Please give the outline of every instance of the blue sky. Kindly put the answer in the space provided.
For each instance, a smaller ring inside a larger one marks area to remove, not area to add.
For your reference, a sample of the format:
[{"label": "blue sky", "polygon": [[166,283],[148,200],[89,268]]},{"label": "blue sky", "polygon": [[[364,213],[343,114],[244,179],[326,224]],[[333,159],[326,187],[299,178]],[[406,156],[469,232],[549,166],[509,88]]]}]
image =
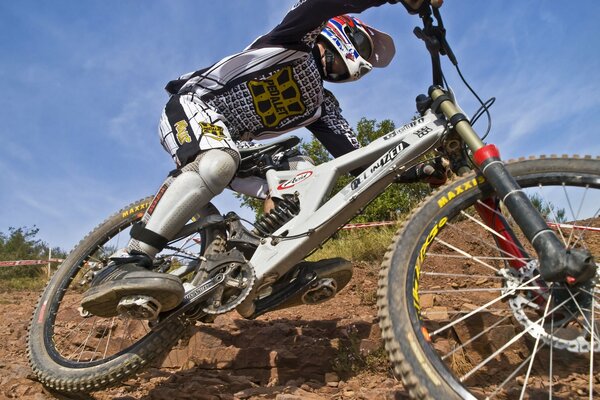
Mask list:
[{"label": "blue sky", "polygon": [[[223,57],[240,50],[276,25],[293,2],[286,0],[228,0],[218,1],[158,0],[61,0],[45,1],[0,1],[0,117],[0,232],[8,232],[8,227],[37,226],[40,230],[38,237],[51,245],[68,250],[107,216],[138,198],[154,193],[173,164],[158,142],[156,126],[167,96],[163,89],[167,81],[183,73],[210,65]],[[497,97],[492,109],[493,129],[488,141],[498,144],[505,159],[529,154],[570,153],[599,154],[600,93],[600,28],[596,20],[600,13],[600,1],[586,0],[574,3],[562,1],[447,0],[442,10],[449,39],[464,74],[482,98]],[[375,71],[357,83],[330,85],[352,126],[362,117],[380,120],[388,118],[400,124],[411,119],[416,95],[427,90],[431,80],[428,56],[422,44],[411,33],[419,18],[407,14],[401,6],[388,5],[366,11],[360,18],[395,37],[397,55],[388,68]],[[468,115],[478,108],[447,63],[446,74]],[[214,202],[223,211],[237,208],[237,201],[225,193]]]}]

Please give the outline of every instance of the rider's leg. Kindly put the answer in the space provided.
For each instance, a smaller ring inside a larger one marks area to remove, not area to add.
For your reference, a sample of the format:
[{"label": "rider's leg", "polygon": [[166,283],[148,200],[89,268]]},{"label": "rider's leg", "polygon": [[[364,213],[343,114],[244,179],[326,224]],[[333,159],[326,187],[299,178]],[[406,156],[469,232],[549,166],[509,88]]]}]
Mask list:
[{"label": "rider's leg", "polygon": [[[253,175],[245,177],[235,177],[228,187],[237,193],[243,194],[250,197],[263,200],[263,213],[266,214],[273,210],[276,206],[276,201],[270,196],[268,184],[266,179]],[[280,162],[279,167],[282,170],[295,170],[300,171],[314,168],[314,161],[308,156],[297,154],[299,155],[285,157],[283,161]]]},{"label": "rider's leg", "polygon": [[[215,114],[207,114],[205,106],[182,101],[178,97],[169,102],[161,120],[160,131],[163,144],[179,165],[183,165],[164,182],[139,225],[132,229],[132,238],[127,249],[129,254],[114,260],[92,280],[92,286],[83,296],[82,305],[87,311],[100,316],[114,316],[120,300],[131,296],[144,296],[159,304],[164,312],[177,306],[183,298],[184,290],[180,279],[172,275],[153,272],[148,269],[152,264],[152,259],[182,227],[189,220],[233,179],[239,163],[239,154],[225,127]],[[188,127],[192,128],[190,135]]]}]

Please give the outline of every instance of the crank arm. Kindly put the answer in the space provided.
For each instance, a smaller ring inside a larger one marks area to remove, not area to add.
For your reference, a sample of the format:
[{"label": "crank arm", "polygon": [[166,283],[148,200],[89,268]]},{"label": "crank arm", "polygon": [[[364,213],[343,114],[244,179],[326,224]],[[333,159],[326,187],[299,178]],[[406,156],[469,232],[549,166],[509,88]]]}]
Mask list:
[{"label": "crank arm", "polygon": [[298,279],[286,286],[282,289],[264,298],[255,301],[256,308],[254,313],[248,319],[254,319],[263,314],[276,309],[290,299],[293,298],[306,289],[318,279],[318,275],[312,271],[306,272],[300,271]]},{"label": "crank arm", "polygon": [[434,112],[442,112],[466,144],[473,152],[475,163],[507,208],[514,219],[536,251],[540,262],[540,273],[543,280],[554,282],[566,282],[570,285],[588,281],[596,275],[596,264],[590,252],[584,249],[566,248],[564,244],[548,226],[546,222],[517,183],[501,160],[498,149],[492,144],[485,145],[471,126],[466,116],[461,113],[452,100],[441,88],[432,86],[429,91],[430,96],[433,100],[432,108]]},{"label": "crank arm", "polygon": [[220,273],[185,294],[181,304],[176,308],[166,313],[162,313],[159,317],[159,322],[152,326],[152,329],[157,329],[181,316],[186,312],[198,305],[202,301],[204,300],[225,281],[225,275]]}]

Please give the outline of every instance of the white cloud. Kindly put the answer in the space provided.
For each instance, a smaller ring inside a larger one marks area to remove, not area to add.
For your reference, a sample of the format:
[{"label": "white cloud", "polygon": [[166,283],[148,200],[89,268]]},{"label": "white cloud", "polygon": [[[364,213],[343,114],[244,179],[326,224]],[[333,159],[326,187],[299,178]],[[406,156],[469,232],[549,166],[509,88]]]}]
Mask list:
[{"label": "white cloud", "polygon": [[109,134],[110,138],[118,144],[118,151],[125,152],[135,157],[145,157],[153,153],[148,143],[158,143],[157,127],[161,109],[161,99],[157,99],[157,92],[145,90],[134,91],[133,95],[125,97],[119,113],[108,120]]}]

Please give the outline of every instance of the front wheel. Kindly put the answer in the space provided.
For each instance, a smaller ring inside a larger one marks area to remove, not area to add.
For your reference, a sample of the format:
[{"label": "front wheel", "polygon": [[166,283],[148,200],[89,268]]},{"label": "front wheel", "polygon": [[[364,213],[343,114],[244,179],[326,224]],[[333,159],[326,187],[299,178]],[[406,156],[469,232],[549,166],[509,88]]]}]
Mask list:
[{"label": "front wheel", "polygon": [[[493,191],[482,176],[471,174],[459,178],[433,194],[411,217],[397,234],[384,259],[380,276],[378,299],[380,323],[385,344],[396,374],[401,376],[412,397],[422,399],[496,398],[593,398],[600,395],[600,276],[579,287],[541,281],[535,253],[509,218],[507,224],[513,228],[516,241],[524,244],[519,253],[524,256],[516,261],[514,254],[498,244],[505,237],[482,221],[477,210],[487,209],[500,219],[502,207],[490,209],[488,199],[493,196]],[[588,249],[598,262],[600,255],[600,158],[562,158],[521,159],[507,164],[507,168],[567,246]]]},{"label": "front wheel", "polygon": [[[178,319],[159,329],[152,329],[147,321],[127,319],[122,317],[102,318],[87,313],[80,306],[82,294],[87,290],[93,275],[108,264],[110,255],[119,249],[125,247],[130,237],[129,228],[142,218],[153,197],[148,197],[131,204],[110,217],[84,238],[67,257],[52,278],[41,297],[35,310],[29,330],[28,353],[30,364],[39,381],[49,388],[59,392],[90,392],[114,385],[135,374],[153,362],[160,366],[162,359],[184,332],[185,324]],[[170,243],[165,250],[157,255],[155,263],[160,271],[164,272],[180,270],[185,263],[198,259],[216,240],[215,231],[209,228],[200,232],[194,232]],[[210,205],[205,209],[211,212],[218,212]]]}]

